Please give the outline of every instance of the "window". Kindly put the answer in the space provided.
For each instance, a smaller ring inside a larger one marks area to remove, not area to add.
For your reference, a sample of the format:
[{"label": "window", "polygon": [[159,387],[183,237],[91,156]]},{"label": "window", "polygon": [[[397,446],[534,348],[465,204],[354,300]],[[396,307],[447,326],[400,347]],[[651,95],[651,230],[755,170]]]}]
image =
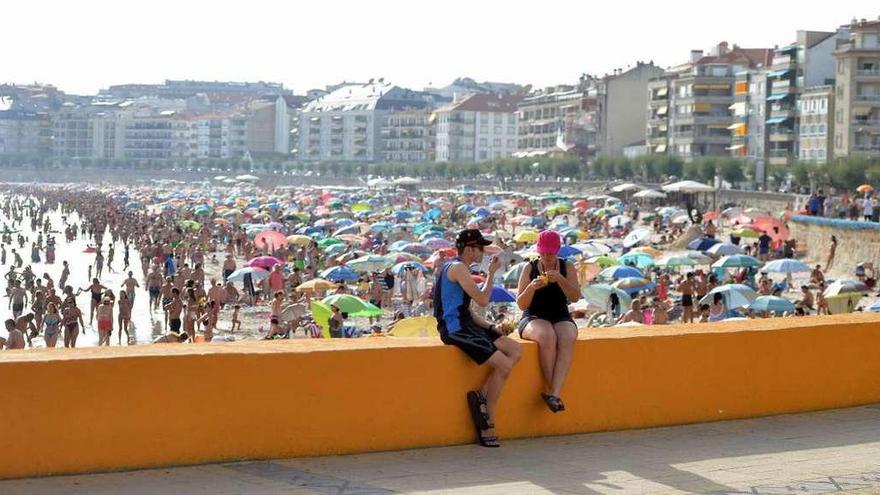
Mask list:
[{"label": "window", "polygon": [[488,145],[488,139],[486,138],[480,138],[479,142],[480,146],[482,146],[484,147]]},{"label": "window", "polygon": [[493,141],[493,146],[496,147],[501,147],[502,141],[500,138],[495,138]]},{"label": "window", "polygon": [[843,146],[842,134],[838,134],[837,133],[835,141],[835,146],[838,148],[842,148]]},{"label": "window", "polygon": [[838,109],[836,113],[836,121],[838,124],[842,124],[843,122],[843,114],[842,110]]},{"label": "window", "polygon": [[480,134],[488,134],[488,126],[484,125],[481,125],[480,128]]},{"label": "window", "polygon": [[482,149],[479,153],[479,155],[480,159],[484,160],[488,158],[488,154],[487,151],[483,150]]},{"label": "window", "polygon": [[502,133],[502,127],[500,126],[495,126],[493,130],[494,132],[494,134],[498,135]]},{"label": "window", "polygon": [[818,127],[818,132],[823,135],[827,133],[827,128],[826,124],[820,124]]},{"label": "window", "polygon": [[508,139],[507,142],[507,147],[510,148],[514,148],[515,146],[515,140],[513,139]]},{"label": "window", "polygon": [[844,60],[839,60],[837,69],[838,74],[844,74],[845,72],[845,64]]},{"label": "window", "polygon": [[826,150],[823,148],[818,150],[818,157],[822,159],[825,159],[826,157]]},{"label": "window", "polygon": [[839,84],[837,87],[837,97],[839,98],[843,98],[844,96],[844,85],[843,83],[839,83]]},{"label": "window", "polygon": [[515,134],[516,132],[515,127],[511,125],[512,126],[508,126],[508,134]]}]

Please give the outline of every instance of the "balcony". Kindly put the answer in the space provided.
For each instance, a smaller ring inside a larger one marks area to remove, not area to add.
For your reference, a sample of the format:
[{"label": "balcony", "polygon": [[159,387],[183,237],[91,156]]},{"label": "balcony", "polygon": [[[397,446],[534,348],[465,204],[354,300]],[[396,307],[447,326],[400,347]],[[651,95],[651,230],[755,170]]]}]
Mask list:
[{"label": "balcony", "polygon": [[865,94],[861,94],[859,95],[855,95],[853,99],[855,103],[866,103],[873,104],[880,103],[880,94],[875,94],[871,95]]},{"label": "balcony", "polygon": [[870,153],[872,154],[876,153],[880,153],[880,142],[876,143],[858,144],[853,145],[853,151],[861,153]]},{"label": "balcony", "polygon": [[781,55],[773,58],[772,63],[772,70],[793,69],[796,65],[796,58],[789,55]]},{"label": "balcony", "polygon": [[798,136],[796,132],[786,129],[775,129],[769,131],[769,142],[791,142],[797,140]]},{"label": "balcony", "polygon": [[880,129],[880,119],[870,119],[868,120],[853,120],[852,126],[856,128],[860,128],[866,130],[873,130]]},{"label": "balcony", "polygon": [[856,71],[856,78],[859,80],[880,80],[880,68],[876,69],[861,69]]}]

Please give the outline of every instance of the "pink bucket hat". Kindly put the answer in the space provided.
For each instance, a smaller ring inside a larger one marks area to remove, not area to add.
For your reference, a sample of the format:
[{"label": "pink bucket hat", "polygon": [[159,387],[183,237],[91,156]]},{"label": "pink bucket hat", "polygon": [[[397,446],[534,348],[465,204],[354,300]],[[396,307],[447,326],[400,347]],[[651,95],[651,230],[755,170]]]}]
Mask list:
[{"label": "pink bucket hat", "polygon": [[557,232],[550,230],[545,230],[540,233],[538,239],[536,249],[539,254],[556,254],[559,252],[561,245],[561,238]]}]

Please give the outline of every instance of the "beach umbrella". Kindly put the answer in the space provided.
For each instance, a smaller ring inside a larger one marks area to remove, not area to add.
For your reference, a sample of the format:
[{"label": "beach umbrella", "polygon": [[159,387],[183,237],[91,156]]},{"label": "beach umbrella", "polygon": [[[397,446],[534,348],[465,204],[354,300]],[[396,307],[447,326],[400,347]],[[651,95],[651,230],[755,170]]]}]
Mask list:
[{"label": "beach umbrella", "polygon": [[640,277],[627,277],[615,281],[611,285],[628,293],[629,294],[634,294],[640,292],[654,289],[657,285],[655,283],[647,279]]},{"label": "beach umbrella", "polygon": [[742,284],[728,284],[716,287],[700,300],[700,304],[712,304],[713,300],[714,294],[722,294],[728,310],[738,308],[749,306],[757,297],[757,293],[750,287]]},{"label": "beach umbrella", "polygon": [[434,238],[430,238],[423,241],[425,245],[433,251],[441,249],[449,248],[453,246],[452,242],[447,240],[443,238],[436,237]]},{"label": "beach umbrella", "polygon": [[516,264],[511,267],[506,271],[502,277],[503,283],[507,285],[517,284],[523,270],[528,263],[524,261]]},{"label": "beach umbrella", "polygon": [[668,197],[664,192],[648,189],[635,193],[632,198],[647,199],[660,199]]},{"label": "beach umbrella", "polygon": [[178,222],[178,226],[183,229],[192,230],[198,230],[202,228],[202,225],[198,222],[190,220],[183,220]]},{"label": "beach umbrella", "polygon": [[599,273],[599,278],[606,280],[613,280],[630,277],[644,277],[643,273],[635,267],[619,265],[606,268]]},{"label": "beach umbrella", "polygon": [[691,259],[698,265],[710,265],[714,262],[713,258],[700,251],[689,251],[686,256]]},{"label": "beach umbrella", "polygon": [[623,245],[626,247],[633,247],[650,238],[653,232],[649,229],[636,229],[628,234],[623,241]]},{"label": "beach umbrella", "polygon": [[708,185],[690,180],[686,180],[662,186],[662,190],[666,192],[698,193],[699,192],[710,192],[715,191],[713,187]]},{"label": "beach umbrella", "polygon": [[323,303],[329,306],[337,306],[341,311],[351,316],[360,317],[373,317],[382,315],[382,310],[374,305],[356,296],[348,294],[335,294],[322,299]]},{"label": "beach umbrella", "polygon": [[654,260],[649,254],[638,252],[631,252],[619,257],[618,260],[622,265],[634,265],[638,268],[643,270],[655,264]]},{"label": "beach umbrella", "polygon": [[710,247],[705,251],[709,254],[716,256],[727,256],[736,254],[740,254],[744,251],[740,246],[728,243],[719,243]]},{"label": "beach umbrella", "polygon": [[320,274],[320,278],[339,283],[339,282],[356,281],[360,280],[360,275],[349,267],[345,266],[337,266],[324,269]]},{"label": "beach umbrella", "polygon": [[663,252],[655,248],[647,246],[640,246],[630,250],[630,253],[644,253],[649,255],[654,258],[658,258],[663,256]]},{"label": "beach umbrella", "polygon": [[880,300],[876,301],[872,305],[867,308],[867,311],[874,312],[880,312]]},{"label": "beach umbrella", "polygon": [[299,285],[295,288],[298,292],[319,291],[328,290],[332,290],[337,288],[337,284],[321,278],[315,278]]},{"label": "beach umbrella", "polygon": [[400,250],[411,254],[422,255],[426,257],[431,255],[434,250],[423,244],[419,243],[408,243]]},{"label": "beach umbrella", "polygon": [[577,248],[570,245],[565,244],[560,247],[557,256],[564,258],[569,258],[581,255],[582,251]]},{"label": "beach umbrella", "polygon": [[623,215],[617,215],[610,218],[608,222],[611,227],[623,227],[633,221],[629,216]]},{"label": "beach umbrella", "polygon": [[392,265],[400,263],[413,262],[421,262],[421,257],[408,253],[402,252],[395,252],[384,256],[389,260]]},{"label": "beach umbrella", "polygon": [[758,296],[748,307],[751,309],[757,311],[785,312],[794,311],[795,307],[794,303],[787,299],[775,296]]},{"label": "beach umbrella", "polygon": [[439,337],[439,333],[437,329],[437,320],[432,316],[421,316],[408,318],[392,323],[387,335],[397,337]]},{"label": "beach umbrella", "polygon": [[804,262],[797,260],[785,258],[787,259],[779,259],[768,262],[760,269],[764,272],[787,273],[797,273],[810,272],[811,268]]},{"label": "beach umbrella", "polygon": [[244,267],[237,270],[230,274],[226,279],[228,281],[243,281],[246,274],[247,276],[249,273],[254,281],[262,280],[268,277],[270,273],[266,270],[258,267]]},{"label": "beach umbrella", "polygon": [[332,238],[326,238],[321,240],[317,242],[319,248],[324,249],[328,248],[330,246],[338,244],[342,244],[344,241],[340,239],[330,237]]},{"label": "beach umbrella", "polygon": [[632,300],[631,296],[621,289],[607,284],[592,284],[582,288],[582,294],[584,298],[588,303],[601,308],[605,310],[609,309],[610,303],[610,297],[612,293],[617,295],[620,305],[621,310],[624,311],[630,306]]},{"label": "beach umbrella", "polygon": [[418,237],[419,242],[423,242],[429,239],[436,238],[442,238],[446,235],[444,232],[433,230],[423,231]]},{"label": "beach umbrella", "polygon": [[331,257],[340,255],[348,251],[349,247],[345,244],[334,244],[324,248],[323,247],[323,252],[326,257]]},{"label": "beach umbrella", "polygon": [[869,193],[874,191],[874,187],[869,184],[862,184],[856,188],[856,191],[860,193]]},{"label": "beach umbrella", "polygon": [[371,211],[372,207],[368,204],[364,203],[357,203],[353,205],[352,204],[351,210],[352,212],[356,212]]},{"label": "beach umbrella", "polygon": [[230,223],[227,219],[223,218],[214,218],[213,220],[213,224],[216,225],[227,225]]},{"label": "beach umbrella", "polygon": [[711,265],[714,268],[731,268],[754,267],[762,266],[763,262],[753,257],[745,255],[731,255],[723,257]]},{"label": "beach umbrella", "polygon": [[714,211],[709,211],[703,214],[702,220],[705,222],[713,221],[717,219],[721,216],[720,212],[716,210],[712,210]]},{"label": "beach umbrella", "polygon": [[395,226],[390,222],[384,221],[382,222],[377,222],[372,224],[370,228],[371,232],[378,232],[390,230]]},{"label": "beach umbrella", "polygon": [[299,234],[295,234],[287,237],[288,244],[291,244],[302,247],[308,246],[312,242],[312,238],[311,238],[306,235]]},{"label": "beach umbrella", "polygon": [[351,234],[342,234],[344,235],[334,236],[334,238],[338,239],[346,243],[352,244],[356,244],[360,245],[367,241],[365,237],[357,235]]},{"label": "beach umbrella", "polygon": [[734,229],[731,233],[732,236],[743,238],[752,238],[757,239],[760,235],[756,229],[748,227],[740,227],[742,228]]},{"label": "beach umbrella", "polygon": [[[512,303],[516,301],[516,298],[514,294],[502,287],[498,286],[494,286],[490,295],[490,303]],[[480,289],[482,290],[483,286],[481,284]]]},{"label": "beach umbrella", "polygon": [[691,250],[702,251],[706,251],[710,247],[714,245],[719,243],[720,241],[710,238],[698,238],[688,243],[687,248]]},{"label": "beach umbrella", "polygon": [[422,264],[418,262],[412,261],[403,261],[405,262],[398,263],[393,266],[391,270],[393,274],[397,275],[402,271],[407,268],[412,268],[417,269],[425,273],[429,271],[427,267]]},{"label": "beach umbrella", "polygon": [[828,285],[823,294],[826,297],[833,297],[841,295],[854,294],[863,294],[868,292],[868,287],[863,283],[855,280],[847,279],[840,279],[842,280],[837,280]]},{"label": "beach umbrella", "polygon": [[598,256],[594,256],[586,259],[585,261],[588,263],[595,264],[603,268],[606,268],[619,265],[620,263],[617,259],[603,255]]},{"label": "beach umbrella", "polygon": [[596,256],[608,254],[612,251],[611,247],[598,241],[589,240],[584,242],[575,244],[574,247],[580,250],[583,254],[592,256]]},{"label": "beach umbrella", "polygon": [[213,208],[207,205],[202,205],[197,207],[193,210],[196,215],[208,215],[212,213],[213,213]]},{"label": "beach umbrella", "polygon": [[535,230],[524,230],[519,232],[514,236],[513,241],[520,243],[533,243],[537,242],[538,236],[538,232]]},{"label": "beach umbrella", "polygon": [[251,267],[256,267],[263,268],[267,269],[272,267],[277,264],[283,264],[283,261],[275,257],[269,256],[260,256],[252,259],[247,262],[247,265]]},{"label": "beach umbrella", "polygon": [[257,234],[254,240],[254,244],[258,247],[262,247],[264,243],[271,249],[277,249],[288,246],[289,242],[288,239],[280,232],[273,230],[266,230]]},{"label": "beach umbrella", "polygon": [[375,255],[367,255],[347,262],[346,265],[354,270],[362,273],[365,272],[374,272],[383,270],[392,266],[393,264],[389,259],[383,256]]},{"label": "beach umbrella", "polygon": [[668,268],[674,267],[687,266],[693,266],[697,264],[697,262],[688,256],[684,255],[670,255],[662,258],[656,262],[657,266]]},{"label": "beach umbrella", "polygon": [[401,240],[393,243],[389,245],[388,249],[392,252],[403,252],[403,248],[409,244],[410,244],[410,241],[406,240]]},{"label": "beach umbrella", "polygon": [[239,175],[234,178],[238,181],[244,181],[248,182],[257,181],[260,179],[257,176],[245,174],[246,175]]}]

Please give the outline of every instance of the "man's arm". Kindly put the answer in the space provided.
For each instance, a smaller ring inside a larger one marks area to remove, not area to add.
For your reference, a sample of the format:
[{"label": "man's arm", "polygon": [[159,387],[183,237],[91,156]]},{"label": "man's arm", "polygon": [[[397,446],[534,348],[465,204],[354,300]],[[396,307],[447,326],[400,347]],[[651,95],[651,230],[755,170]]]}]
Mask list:
[{"label": "man's arm", "polygon": [[493,287],[493,277],[495,270],[490,269],[490,273],[482,289],[479,289],[474,282],[468,269],[463,263],[457,263],[449,269],[447,276],[454,282],[458,283],[462,288],[471,298],[478,305],[484,307],[488,305]]}]

